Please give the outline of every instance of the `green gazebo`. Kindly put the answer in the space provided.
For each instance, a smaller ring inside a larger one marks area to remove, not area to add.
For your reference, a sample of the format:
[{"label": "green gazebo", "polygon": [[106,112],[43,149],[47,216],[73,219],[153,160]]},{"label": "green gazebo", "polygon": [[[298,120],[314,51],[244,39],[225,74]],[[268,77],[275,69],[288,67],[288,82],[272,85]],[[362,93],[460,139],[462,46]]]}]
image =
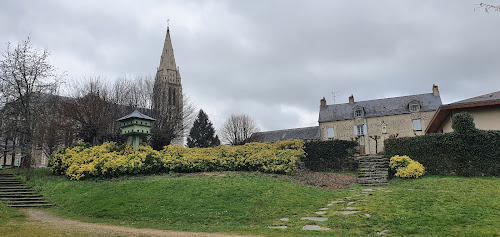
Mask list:
[{"label": "green gazebo", "polygon": [[156,119],[140,113],[136,108],[132,113],[121,118],[116,121],[121,122],[121,126],[120,128],[122,135],[127,136],[131,136],[133,139],[133,147],[138,149],[139,145],[140,137],[150,135],[151,131],[152,123]]}]

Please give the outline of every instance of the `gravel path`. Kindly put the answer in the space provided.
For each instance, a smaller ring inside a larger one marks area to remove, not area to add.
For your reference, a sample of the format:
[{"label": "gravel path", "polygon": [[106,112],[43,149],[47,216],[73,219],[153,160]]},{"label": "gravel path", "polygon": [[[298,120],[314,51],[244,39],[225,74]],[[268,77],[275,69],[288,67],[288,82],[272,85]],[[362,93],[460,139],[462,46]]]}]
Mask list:
[{"label": "gravel path", "polygon": [[61,229],[65,229],[83,234],[87,234],[90,236],[100,235],[98,236],[157,236],[196,237],[239,237],[243,236],[247,237],[251,235],[238,235],[214,233],[190,232],[173,231],[142,228],[135,228],[102,224],[80,222],[80,221],[71,220],[60,217],[41,209],[25,209],[25,212],[31,220],[44,225],[44,226],[49,225]]}]

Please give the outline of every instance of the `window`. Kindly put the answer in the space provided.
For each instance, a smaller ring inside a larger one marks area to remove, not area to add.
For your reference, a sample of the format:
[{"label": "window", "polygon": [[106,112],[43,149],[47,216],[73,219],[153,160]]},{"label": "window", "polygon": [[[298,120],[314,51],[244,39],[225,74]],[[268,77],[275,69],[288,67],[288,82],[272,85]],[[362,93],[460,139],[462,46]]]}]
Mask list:
[{"label": "window", "polygon": [[327,135],[329,139],[333,139],[334,137],[334,129],[333,127],[329,127],[328,129],[327,127]]},{"label": "window", "polygon": [[410,111],[413,112],[419,112],[420,108],[421,107],[417,104],[411,104],[410,107]]},{"label": "window", "polygon": [[381,127],[382,125],[382,134],[387,134],[387,126],[384,121],[383,123],[382,121]]},{"label": "window", "polygon": [[363,126],[357,126],[357,129],[358,135],[363,135]]},{"label": "window", "polygon": [[354,126],[354,134],[355,136],[359,136],[368,135],[367,128],[366,124],[364,125]]},{"label": "window", "polygon": [[413,130],[416,131],[422,131],[421,120],[419,119],[414,119],[413,122]]},{"label": "window", "polygon": [[355,117],[362,117],[362,110],[359,109],[354,111],[356,112],[354,113]]}]

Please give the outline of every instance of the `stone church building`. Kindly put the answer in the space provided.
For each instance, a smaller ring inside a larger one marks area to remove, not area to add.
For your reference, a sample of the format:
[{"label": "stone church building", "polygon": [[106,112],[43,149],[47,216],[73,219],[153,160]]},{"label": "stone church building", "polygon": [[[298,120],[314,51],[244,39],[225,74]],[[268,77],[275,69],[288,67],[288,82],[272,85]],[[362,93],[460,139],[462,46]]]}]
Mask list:
[{"label": "stone church building", "polygon": [[[174,54],[169,28],[168,26],[159,66],[157,69],[153,92],[153,109],[160,118],[166,118],[176,123],[177,129],[181,129],[183,121],[183,102],[182,81],[179,68],[176,64]],[[184,146],[184,136],[181,134],[170,143],[173,145]]]}]

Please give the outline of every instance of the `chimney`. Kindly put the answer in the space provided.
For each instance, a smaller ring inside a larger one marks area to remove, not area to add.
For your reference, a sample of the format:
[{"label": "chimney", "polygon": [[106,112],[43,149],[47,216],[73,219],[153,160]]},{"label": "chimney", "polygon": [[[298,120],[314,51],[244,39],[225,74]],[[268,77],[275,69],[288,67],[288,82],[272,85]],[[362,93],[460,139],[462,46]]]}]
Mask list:
[{"label": "chimney", "polygon": [[354,97],[351,93],[351,96],[349,98],[349,104],[354,104]]},{"label": "chimney", "polygon": [[437,85],[433,84],[433,88],[432,89],[434,97],[435,96],[439,96],[439,92],[438,87]]},{"label": "chimney", "polygon": [[325,109],[326,107],[326,100],[324,96],[320,101],[320,109]]}]

